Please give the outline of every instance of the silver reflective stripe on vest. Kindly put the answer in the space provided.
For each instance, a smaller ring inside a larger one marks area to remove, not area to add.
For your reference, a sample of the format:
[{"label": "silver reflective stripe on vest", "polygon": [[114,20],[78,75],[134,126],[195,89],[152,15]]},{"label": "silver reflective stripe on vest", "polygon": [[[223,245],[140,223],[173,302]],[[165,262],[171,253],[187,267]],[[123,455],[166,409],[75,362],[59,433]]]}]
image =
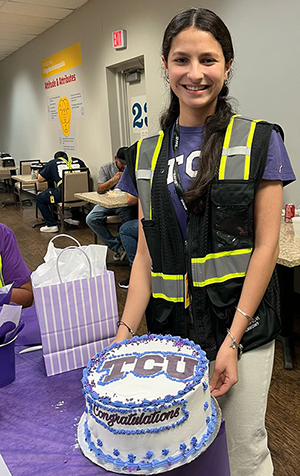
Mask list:
[{"label": "silver reflective stripe on vest", "polygon": [[251,248],[247,249],[237,250],[232,251],[208,254],[205,258],[191,258],[192,267],[193,285],[197,287],[202,287],[211,284],[224,282],[231,279],[245,276],[249,261],[251,256],[252,250]]},{"label": "silver reflective stripe on vest", "polygon": [[[151,192],[153,176],[157,161],[161,148],[164,135],[162,130],[159,133],[142,140],[138,141],[136,161],[135,172],[137,183],[138,192],[142,207],[145,220],[152,220]],[[173,302],[184,302],[184,279],[183,275],[177,275],[151,272],[152,290],[152,294],[154,298],[159,298]]]},{"label": "silver reflective stripe on vest", "polygon": [[145,169],[136,171],[136,179],[139,180],[152,180],[154,171],[150,170],[143,170]]},{"label": "silver reflective stripe on vest", "polygon": [[230,179],[248,180],[250,173],[250,165],[251,149],[256,125],[259,120],[252,120],[243,118],[238,115],[234,115],[231,119],[227,128],[224,140],[219,172],[219,180]]},{"label": "silver reflective stripe on vest", "polygon": [[152,218],[151,200],[151,191],[153,175],[161,147],[164,134],[162,130],[159,133],[139,141],[137,147],[137,152],[135,168],[135,172],[137,183],[138,193],[142,206],[144,217],[147,221]]},{"label": "silver reflective stripe on vest", "polygon": [[152,282],[152,294],[154,298],[160,298],[164,299],[168,301],[177,302],[184,302],[184,279],[183,275],[169,275],[161,273],[157,273],[151,272]]}]

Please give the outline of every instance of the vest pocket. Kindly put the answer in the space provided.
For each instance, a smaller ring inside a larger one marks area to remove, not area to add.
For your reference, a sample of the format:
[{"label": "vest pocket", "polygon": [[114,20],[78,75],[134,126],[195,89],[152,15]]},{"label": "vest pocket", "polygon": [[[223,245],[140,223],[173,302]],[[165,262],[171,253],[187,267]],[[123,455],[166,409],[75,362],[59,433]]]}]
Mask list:
[{"label": "vest pocket", "polygon": [[216,252],[226,250],[232,250],[242,248],[247,248],[252,246],[253,210],[254,190],[249,181],[226,181],[226,183],[217,182],[213,184],[211,193],[212,205],[212,234],[214,249]]}]

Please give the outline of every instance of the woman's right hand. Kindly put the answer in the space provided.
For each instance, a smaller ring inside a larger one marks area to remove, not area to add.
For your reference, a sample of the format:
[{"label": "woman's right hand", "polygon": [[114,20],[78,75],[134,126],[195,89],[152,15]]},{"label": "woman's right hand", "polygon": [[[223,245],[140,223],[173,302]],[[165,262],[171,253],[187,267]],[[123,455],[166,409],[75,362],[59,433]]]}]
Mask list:
[{"label": "woman's right hand", "polygon": [[210,379],[210,388],[211,392],[214,397],[219,397],[223,395],[234,385],[238,382],[238,354],[237,347],[235,348],[230,347],[231,339],[227,336],[224,341],[219,350],[217,354],[213,373]]}]

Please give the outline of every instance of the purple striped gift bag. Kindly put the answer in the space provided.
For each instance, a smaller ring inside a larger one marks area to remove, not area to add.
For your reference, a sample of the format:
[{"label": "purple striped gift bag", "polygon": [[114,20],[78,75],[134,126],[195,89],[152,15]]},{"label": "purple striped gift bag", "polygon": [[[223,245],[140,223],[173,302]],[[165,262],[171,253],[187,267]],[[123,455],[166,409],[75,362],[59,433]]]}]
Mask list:
[{"label": "purple striped gift bag", "polygon": [[34,292],[35,304],[40,327],[44,358],[47,376],[58,374],[67,371],[86,366],[90,358],[105,347],[110,344],[116,334],[117,329],[118,313],[114,275],[112,271],[103,270],[102,275],[46,286],[33,288]]}]

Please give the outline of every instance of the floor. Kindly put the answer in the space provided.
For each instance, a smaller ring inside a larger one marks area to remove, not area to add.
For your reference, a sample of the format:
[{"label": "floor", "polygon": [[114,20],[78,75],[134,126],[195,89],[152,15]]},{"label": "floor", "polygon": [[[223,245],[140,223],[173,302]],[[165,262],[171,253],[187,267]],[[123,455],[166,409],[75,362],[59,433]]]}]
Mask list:
[{"label": "floor", "polygon": [[[277,341],[276,348],[274,368],[269,397],[266,423],[269,436],[269,446],[272,454],[275,471],[275,476],[300,476],[300,458],[299,454],[300,430],[300,342],[296,340],[293,347],[293,354],[294,370],[285,370],[283,364],[282,345]],[[14,230],[19,247],[27,264],[32,271],[42,262],[50,239],[56,235],[40,233],[39,228],[31,228],[41,220],[35,218],[35,203],[31,206],[25,206],[23,211],[14,206],[0,207],[0,221]],[[93,232],[83,223],[78,227],[68,226],[64,232],[76,238],[83,246],[94,242]],[[130,268],[128,264],[124,266],[111,266],[107,268],[114,271],[116,284],[129,276]],[[121,315],[125,303],[127,291],[116,286],[119,314]],[[55,238],[55,245],[60,248],[70,244],[69,239],[65,237]],[[298,305],[293,311],[291,304],[291,312],[295,312],[295,324],[299,325]],[[146,333],[146,326],[144,320],[139,329],[138,334]],[[0,202],[10,197],[10,194],[0,193]],[[108,261],[112,261],[112,254],[109,250]]]}]

